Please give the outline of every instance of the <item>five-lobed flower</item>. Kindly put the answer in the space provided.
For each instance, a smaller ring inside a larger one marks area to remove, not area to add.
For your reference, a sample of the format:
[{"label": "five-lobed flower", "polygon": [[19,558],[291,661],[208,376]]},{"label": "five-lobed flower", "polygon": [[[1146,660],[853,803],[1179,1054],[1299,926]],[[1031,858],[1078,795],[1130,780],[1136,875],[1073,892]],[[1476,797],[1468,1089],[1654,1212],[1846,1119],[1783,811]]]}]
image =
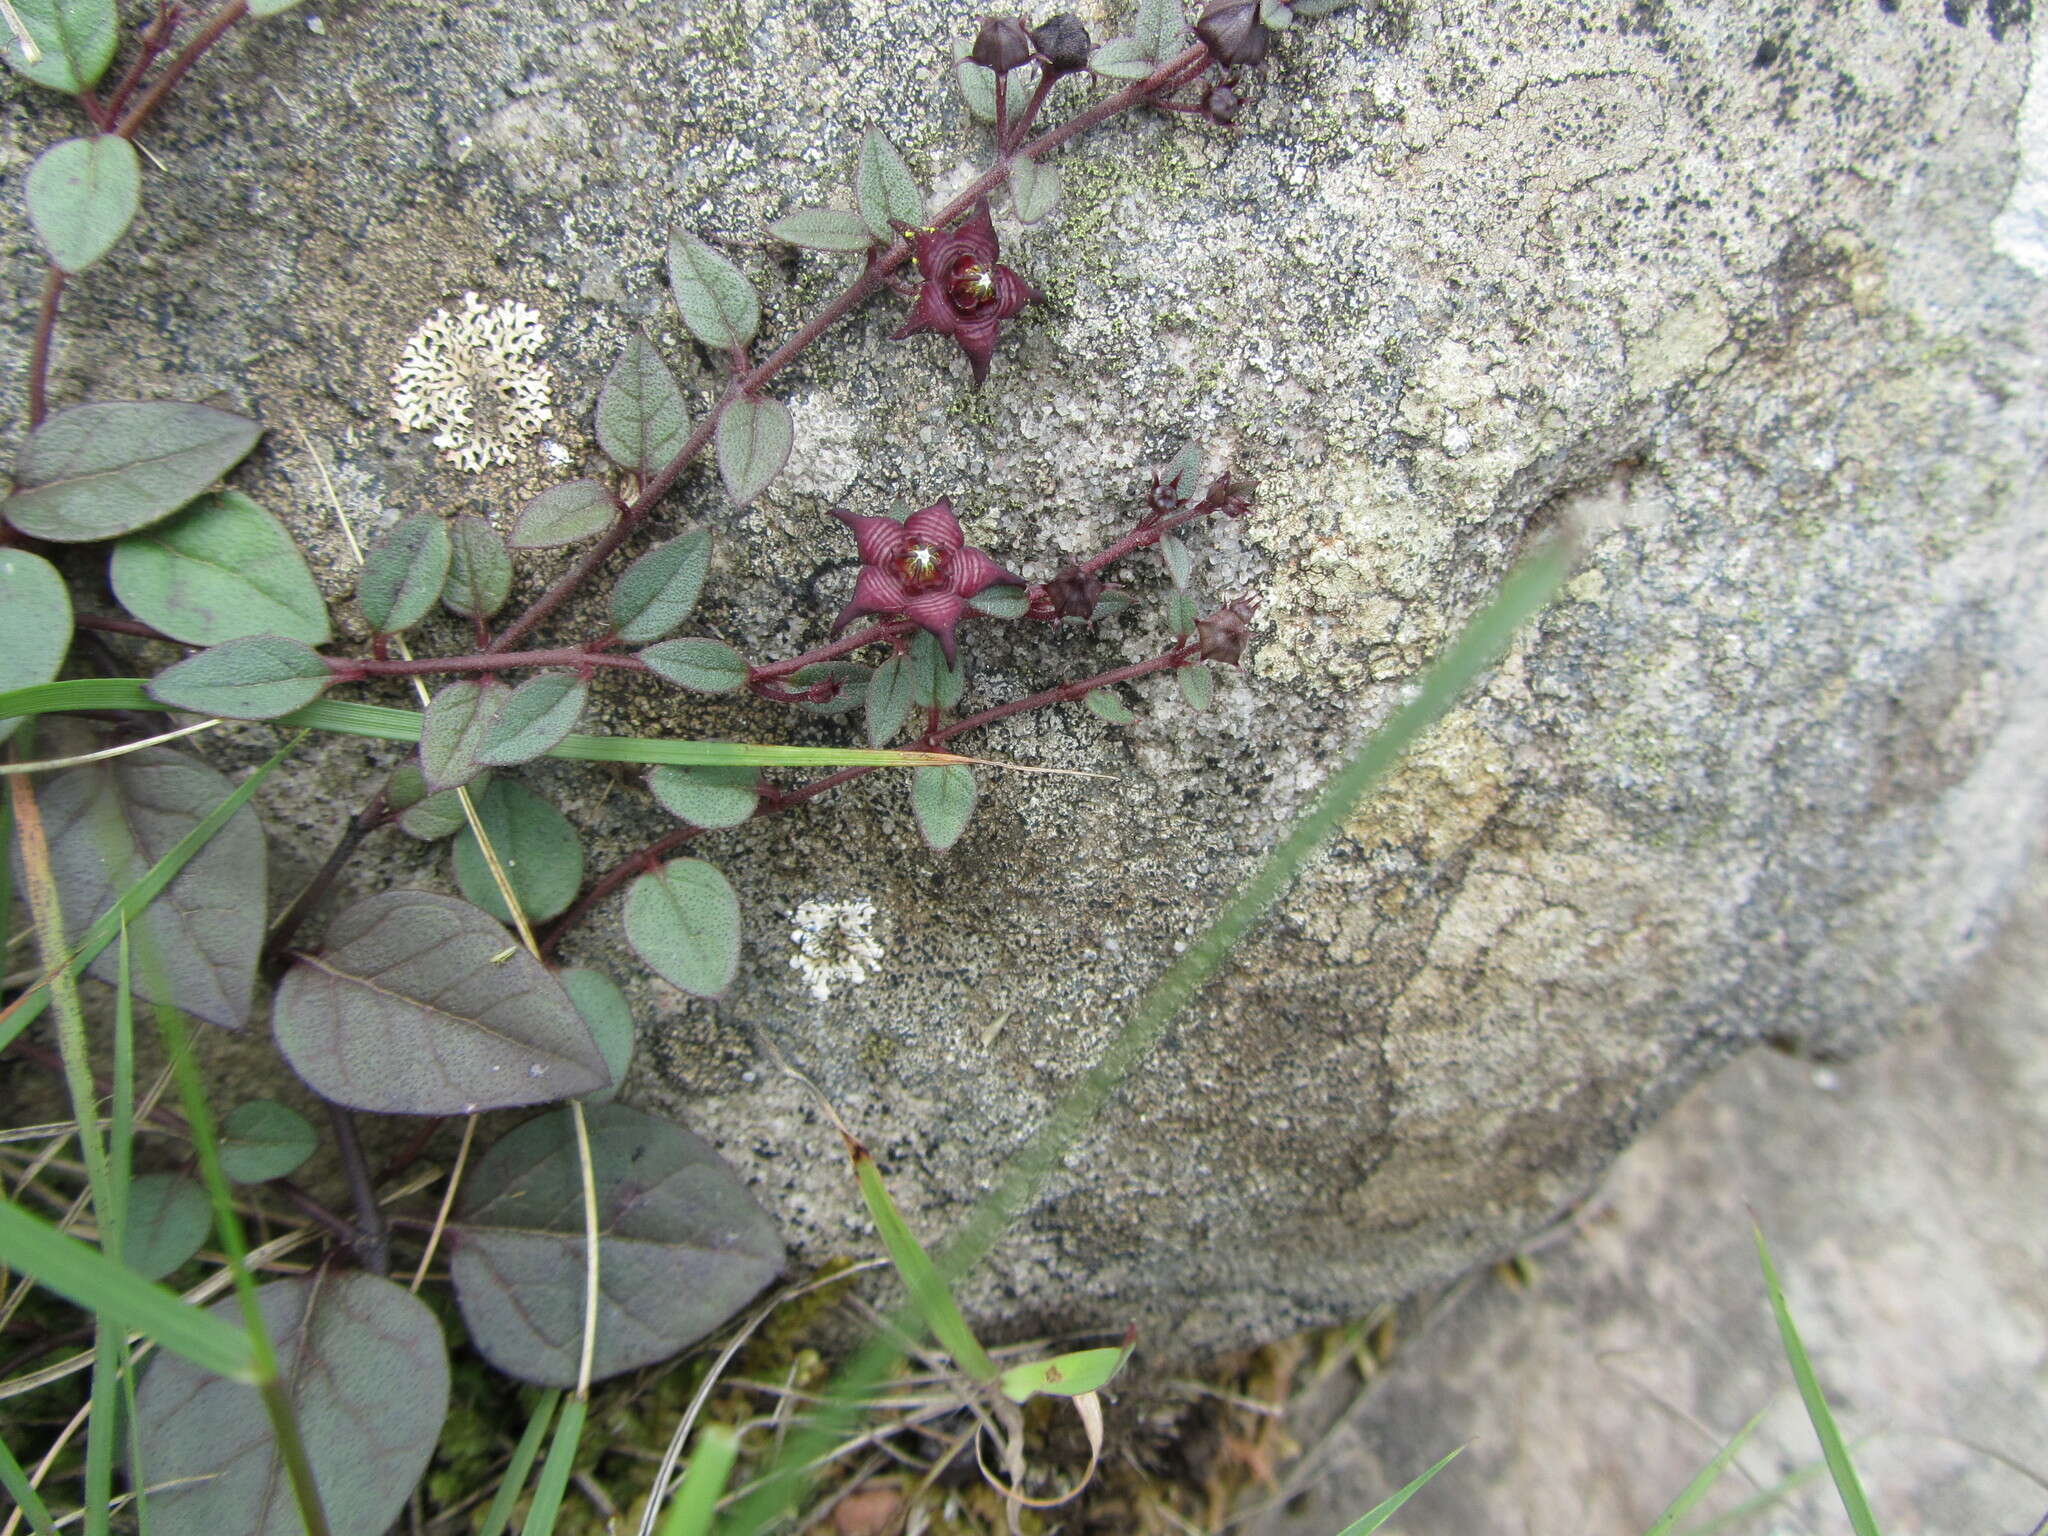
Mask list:
[{"label": "five-lobed flower", "polygon": [[867,614],[900,615],[934,635],[950,666],[956,657],[954,632],[972,597],[994,584],[1025,584],[978,548],[967,546],[949,499],[943,498],[898,523],[895,519],[834,509],[832,515],[846,525],[857,540],[861,562],[853,597],[834,623],[832,634],[839,634],[855,619]]},{"label": "five-lobed flower", "polygon": [[951,337],[967,356],[977,389],[984,381],[1002,322],[1043,297],[1011,269],[998,263],[998,243],[985,197],[959,226],[949,230],[933,230],[916,234],[912,244],[923,284],[910,314],[892,340],[930,331]]}]

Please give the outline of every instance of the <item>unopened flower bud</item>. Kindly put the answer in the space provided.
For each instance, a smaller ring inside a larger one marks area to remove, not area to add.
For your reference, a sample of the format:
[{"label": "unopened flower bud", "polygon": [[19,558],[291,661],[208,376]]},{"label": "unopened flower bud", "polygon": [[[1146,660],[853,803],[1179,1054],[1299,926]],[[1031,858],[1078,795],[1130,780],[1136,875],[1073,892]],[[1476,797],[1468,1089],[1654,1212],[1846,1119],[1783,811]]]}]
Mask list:
[{"label": "unopened flower bud", "polygon": [[1195,29],[1198,36],[1226,70],[1254,66],[1266,59],[1271,37],[1258,18],[1258,0],[1207,0]]},{"label": "unopened flower bud", "polygon": [[1030,36],[1039,56],[1049,71],[1056,76],[1072,73],[1086,68],[1092,45],[1090,34],[1079,18],[1071,12],[1063,12],[1032,30]]},{"label": "unopened flower bud", "polygon": [[969,57],[972,62],[987,68],[1000,75],[1015,69],[1030,61],[1035,52],[1032,37],[1020,19],[988,17],[983,20]]},{"label": "unopened flower bud", "polygon": [[1247,478],[1234,476],[1226,472],[1211,484],[1204,496],[1202,505],[1211,510],[1218,511],[1228,518],[1241,519],[1251,511],[1251,499],[1256,489],[1255,482]]},{"label": "unopened flower bud", "polygon": [[1204,112],[1212,122],[1226,126],[1234,123],[1243,105],[1242,97],[1228,85],[1216,84],[1207,89],[1203,103]]},{"label": "unopened flower bud", "polygon": [[1198,654],[1205,660],[1238,665],[1248,636],[1252,605],[1247,599],[1234,600],[1196,623]]},{"label": "unopened flower bud", "polygon": [[1096,576],[1085,574],[1076,565],[1065,568],[1043,585],[1056,617],[1091,618],[1106,585]]}]

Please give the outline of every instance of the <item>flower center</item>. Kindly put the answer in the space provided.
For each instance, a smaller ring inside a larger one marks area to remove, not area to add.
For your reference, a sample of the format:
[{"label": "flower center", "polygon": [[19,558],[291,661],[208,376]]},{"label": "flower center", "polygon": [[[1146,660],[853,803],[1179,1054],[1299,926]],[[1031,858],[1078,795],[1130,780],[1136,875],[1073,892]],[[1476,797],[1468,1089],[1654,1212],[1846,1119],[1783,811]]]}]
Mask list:
[{"label": "flower center", "polygon": [[919,543],[906,548],[896,562],[898,573],[908,584],[919,587],[931,585],[940,578],[944,565],[943,551],[929,544]]},{"label": "flower center", "polygon": [[973,309],[996,299],[996,278],[991,267],[970,258],[955,266],[950,279],[950,296],[956,308]]}]

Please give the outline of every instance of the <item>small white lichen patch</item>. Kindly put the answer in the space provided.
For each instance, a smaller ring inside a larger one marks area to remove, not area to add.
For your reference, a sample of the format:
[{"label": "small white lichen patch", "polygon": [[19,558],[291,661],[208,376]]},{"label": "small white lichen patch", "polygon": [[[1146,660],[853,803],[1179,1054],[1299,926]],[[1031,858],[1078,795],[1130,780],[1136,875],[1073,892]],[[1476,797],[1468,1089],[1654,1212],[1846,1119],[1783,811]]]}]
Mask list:
[{"label": "small white lichen patch", "polygon": [[835,983],[861,984],[875,973],[885,952],[870,931],[876,908],[868,897],[838,902],[814,898],[801,903],[792,914],[791,939],[796,947],[789,964],[803,977],[813,998],[820,1002],[830,999]]},{"label": "small white lichen patch", "polygon": [[433,442],[447,458],[469,473],[513,461],[517,448],[534,437],[552,417],[549,370],[533,360],[545,337],[538,312],[513,300],[487,307],[473,291],[464,295],[459,313],[441,309],[412,335],[392,376],[394,415],[403,430],[434,431]]}]

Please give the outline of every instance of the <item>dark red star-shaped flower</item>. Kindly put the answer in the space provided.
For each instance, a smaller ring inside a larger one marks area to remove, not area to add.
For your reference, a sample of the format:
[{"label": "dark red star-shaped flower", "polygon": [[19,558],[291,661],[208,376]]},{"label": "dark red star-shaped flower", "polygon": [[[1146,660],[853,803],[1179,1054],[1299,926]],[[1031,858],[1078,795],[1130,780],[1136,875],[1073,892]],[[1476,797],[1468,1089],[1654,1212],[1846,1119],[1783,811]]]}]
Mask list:
[{"label": "dark red star-shaped flower", "polygon": [[948,499],[942,499],[898,522],[890,517],[863,515],[836,508],[832,514],[854,533],[862,562],[852,599],[836,620],[831,633],[838,635],[856,618],[869,614],[901,615],[934,635],[951,666],[956,657],[954,629],[967,609],[967,600],[994,584],[1025,585],[978,548],[968,547]]},{"label": "dark red star-shaped flower", "polygon": [[977,388],[985,379],[1001,323],[1043,296],[1010,269],[998,263],[998,244],[985,197],[963,223],[953,229],[917,234],[913,240],[915,259],[924,283],[908,318],[892,339],[928,332],[950,336],[967,356]]}]

